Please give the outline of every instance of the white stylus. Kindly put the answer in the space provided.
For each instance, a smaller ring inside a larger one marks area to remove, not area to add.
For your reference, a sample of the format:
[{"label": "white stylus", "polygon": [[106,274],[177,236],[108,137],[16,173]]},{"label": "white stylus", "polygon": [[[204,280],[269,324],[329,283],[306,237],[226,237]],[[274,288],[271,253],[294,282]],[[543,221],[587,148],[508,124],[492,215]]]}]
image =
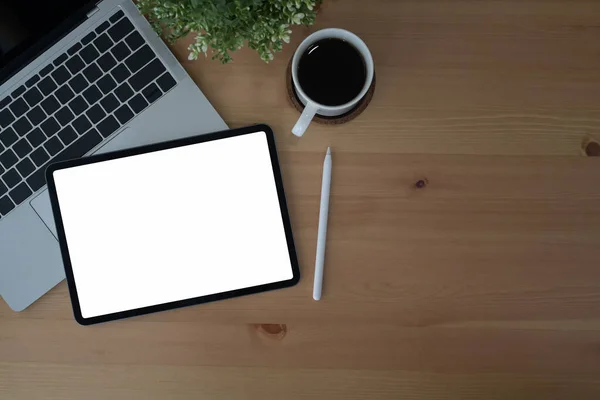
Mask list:
[{"label": "white stylus", "polygon": [[323,171],[321,196],[317,243],[313,296],[314,300],[320,300],[322,290],[324,263],[326,244],[329,204],[331,177],[332,164],[331,153],[331,149],[328,148],[323,167]]}]

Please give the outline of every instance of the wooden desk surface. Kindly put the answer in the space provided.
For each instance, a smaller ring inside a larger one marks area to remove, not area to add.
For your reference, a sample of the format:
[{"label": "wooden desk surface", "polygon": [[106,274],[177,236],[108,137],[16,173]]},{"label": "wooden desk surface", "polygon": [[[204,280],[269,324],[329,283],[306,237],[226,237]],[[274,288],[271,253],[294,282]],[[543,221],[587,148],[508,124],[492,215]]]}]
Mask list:
[{"label": "wooden desk surface", "polygon": [[[84,328],[74,324],[65,283],[24,312],[16,314],[0,303],[0,398],[5,399],[408,399],[507,399],[598,398],[600,394],[600,167],[598,159],[582,156],[582,144],[594,137],[600,140],[600,2],[591,1],[399,1],[327,0],[313,29],[296,29],[292,43],[268,66],[247,49],[235,55],[235,63],[224,66],[204,60],[183,64],[231,127],[266,121],[277,134],[303,278],[296,288]],[[299,114],[286,103],[283,72],[295,46],[311,31],[330,26],[346,28],[363,37],[374,56],[379,83],[372,104],[360,118],[347,125],[331,127],[313,125],[300,141],[288,133]],[[318,304],[311,297],[322,157],[328,144],[334,149],[334,170],[324,297]],[[173,49],[185,61],[185,42]],[[413,184],[423,178],[429,184],[418,190]]]}]

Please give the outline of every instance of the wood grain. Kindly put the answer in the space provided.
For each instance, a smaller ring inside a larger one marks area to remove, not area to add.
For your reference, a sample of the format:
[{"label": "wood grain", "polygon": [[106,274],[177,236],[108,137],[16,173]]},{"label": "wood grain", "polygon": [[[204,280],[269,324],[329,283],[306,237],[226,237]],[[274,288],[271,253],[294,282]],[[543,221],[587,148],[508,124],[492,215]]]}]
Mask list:
[{"label": "wood grain", "polygon": [[[172,49],[230,126],[266,122],[275,129],[303,278],[294,288],[84,328],[73,322],[66,285],[62,283],[27,310],[16,314],[0,303],[0,399],[309,399],[598,399],[600,391],[600,160],[585,156],[582,147],[599,138],[600,82],[600,3],[593,1],[468,1],[388,1],[326,0],[315,27],[295,30],[292,43],[270,65],[263,64],[253,52],[242,49],[227,66],[205,60],[186,62],[185,40]],[[289,132],[299,114],[286,102],[284,70],[295,46],[311,31],[332,26],[350,29],[361,36],[373,51],[379,82],[371,106],[357,119],[343,126],[313,125],[301,140]],[[322,159],[328,144],[334,148],[334,169],[323,301],[316,303],[311,298]]]}]

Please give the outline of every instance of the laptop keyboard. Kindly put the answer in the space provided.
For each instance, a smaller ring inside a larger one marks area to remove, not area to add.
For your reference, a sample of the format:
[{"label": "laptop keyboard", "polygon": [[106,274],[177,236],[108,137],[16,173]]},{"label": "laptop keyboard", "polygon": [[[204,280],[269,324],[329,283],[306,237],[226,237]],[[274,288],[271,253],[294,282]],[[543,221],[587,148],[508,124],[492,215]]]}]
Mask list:
[{"label": "laptop keyboard", "polygon": [[7,97],[0,99],[0,219],[45,185],[45,169],[51,163],[82,157],[177,84],[175,80],[123,12],[119,10],[46,66],[41,69]]}]

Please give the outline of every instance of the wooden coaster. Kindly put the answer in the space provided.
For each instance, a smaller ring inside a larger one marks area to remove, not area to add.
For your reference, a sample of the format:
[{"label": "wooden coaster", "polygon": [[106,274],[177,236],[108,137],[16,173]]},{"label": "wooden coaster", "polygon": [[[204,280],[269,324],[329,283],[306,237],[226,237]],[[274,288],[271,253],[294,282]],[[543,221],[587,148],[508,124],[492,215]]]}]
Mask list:
[{"label": "wooden coaster", "polygon": [[[368,106],[374,94],[376,85],[376,77],[374,72],[371,85],[368,91],[358,104],[351,110],[344,114],[332,117],[319,115],[320,114],[315,115],[313,121],[319,123],[332,125],[343,124],[352,120],[359,116]],[[292,80],[291,67],[292,61],[290,58],[286,72],[286,84],[288,99],[293,106],[301,113],[304,111],[304,106],[299,99],[294,88]]]}]

